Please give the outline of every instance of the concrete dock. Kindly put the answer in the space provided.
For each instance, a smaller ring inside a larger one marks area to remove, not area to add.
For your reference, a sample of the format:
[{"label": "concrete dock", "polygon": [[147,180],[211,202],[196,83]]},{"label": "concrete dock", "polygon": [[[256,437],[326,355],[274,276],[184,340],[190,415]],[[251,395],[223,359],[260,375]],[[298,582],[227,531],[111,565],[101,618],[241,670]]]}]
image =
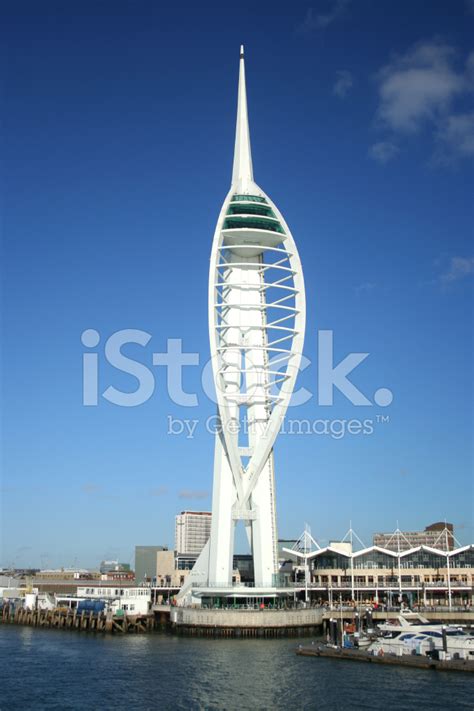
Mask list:
[{"label": "concrete dock", "polygon": [[339,648],[330,647],[326,645],[319,645],[316,644],[308,646],[301,646],[296,649],[296,654],[303,656],[308,656],[320,658],[326,658],[360,662],[365,663],[380,664],[402,666],[410,668],[430,669],[440,671],[451,671],[474,672],[474,661],[458,659],[450,660],[436,660],[426,656],[418,655],[405,655],[401,656],[386,654],[382,656],[370,654],[369,652],[363,650]]},{"label": "concrete dock", "polygon": [[284,610],[280,609],[212,609],[177,607],[172,607],[170,613],[171,629],[179,634],[199,636],[246,637],[271,637],[309,635],[316,635],[322,632],[323,608],[315,608]]}]

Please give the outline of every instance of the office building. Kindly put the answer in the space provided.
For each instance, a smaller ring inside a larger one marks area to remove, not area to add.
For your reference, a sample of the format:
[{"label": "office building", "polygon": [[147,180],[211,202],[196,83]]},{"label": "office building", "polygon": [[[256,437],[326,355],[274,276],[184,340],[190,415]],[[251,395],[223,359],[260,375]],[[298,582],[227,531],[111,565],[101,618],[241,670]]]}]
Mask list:
[{"label": "office building", "polygon": [[137,584],[150,581],[157,576],[157,552],[160,551],[167,550],[167,546],[135,546],[135,579]]},{"label": "office building", "polygon": [[201,553],[210,536],[212,516],[211,512],[201,511],[183,511],[176,516],[175,527],[175,546],[176,554],[186,556],[186,555],[197,556]]},{"label": "office building", "polygon": [[412,532],[405,532],[398,529],[394,532],[390,533],[376,533],[373,537],[373,544],[382,548],[394,551],[405,551],[421,545],[430,547],[441,550],[453,550],[455,546],[454,530],[453,523],[437,522],[426,527],[424,531]]}]

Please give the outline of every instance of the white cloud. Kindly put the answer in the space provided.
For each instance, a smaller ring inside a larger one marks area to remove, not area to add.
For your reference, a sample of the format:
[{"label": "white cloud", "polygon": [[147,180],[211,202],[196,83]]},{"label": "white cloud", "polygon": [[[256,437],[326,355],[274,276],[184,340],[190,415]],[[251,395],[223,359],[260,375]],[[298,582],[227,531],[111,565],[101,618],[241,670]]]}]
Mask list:
[{"label": "white cloud", "polygon": [[333,94],[337,96],[342,99],[345,98],[352,87],[354,82],[353,81],[352,75],[349,71],[345,70],[341,70],[336,72],[337,78],[333,87]]},{"label": "white cloud", "polygon": [[466,70],[468,79],[473,85],[474,83],[474,51],[468,55],[466,62]]},{"label": "white cloud", "polygon": [[153,488],[149,491],[149,495],[152,497],[160,497],[165,495],[169,492],[168,491],[167,487],[163,486],[158,486],[160,487]]},{"label": "white cloud", "polygon": [[178,496],[182,499],[205,499],[209,497],[209,491],[205,490],[196,490],[184,489],[179,492]]},{"label": "white cloud", "polygon": [[324,11],[318,12],[312,7],[308,9],[304,20],[296,31],[305,35],[314,31],[325,29],[336,20],[340,18],[344,13],[349,3],[349,0],[330,0],[326,3],[327,9]]},{"label": "white cloud", "polygon": [[448,269],[440,276],[440,281],[443,285],[447,285],[474,274],[474,257],[451,257]]},{"label": "white cloud", "polygon": [[461,114],[454,114],[447,117],[440,126],[436,137],[438,142],[438,149],[435,155],[435,162],[444,163],[450,163],[459,158],[466,157],[474,157],[474,110],[473,112]]},{"label": "white cloud", "polygon": [[[429,132],[436,144],[434,163],[446,163],[464,157],[474,157],[473,143],[474,139],[473,114],[467,104],[472,99],[474,88],[474,52],[469,53],[464,67],[458,66],[458,56],[454,47],[437,40],[418,43],[402,55],[395,56],[377,74],[379,101],[377,112],[377,126],[390,133],[387,137],[369,149],[369,155],[380,162],[387,162],[398,152],[394,137],[420,133],[423,129]],[[391,153],[389,145],[393,146]]]},{"label": "white cloud", "polygon": [[92,483],[86,483],[81,486],[81,491],[86,494],[90,494],[92,495],[100,493],[102,489],[102,487],[96,484]]},{"label": "white cloud", "polygon": [[399,152],[398,148],[395,144],[390,141],[381,141],[372,145],[369,149],[368,153],[371,158],[379,163],[384,164],[388,162],[394,158]]},{"label": "white cloud", "polygon": [[378,110],[378,117],[383,124],[394,131],[417,132],[426,121],[435,119],[441,114],[445,114],[450,106],[454,97],[466,90],[466,79],[453,68],[454,48],[437,42],[425,42],[417,45],[404,55],[396,57],[378,73],[380,102]]},{"label": "white cloud", "polygon": [[372,282],[364,282],[357,286],[355,289],[356,294],[359,295],[362,293],[370,292],[371,291],[376,287],[376,283]]},{"label": "white cloud", "polygon": [[108,494],[104,491],[103,487],[93,482],[89,482],[84,484],[80,487],[80,491],[88,497],[106,500],[117,501],[121,498],[114,494]]}]

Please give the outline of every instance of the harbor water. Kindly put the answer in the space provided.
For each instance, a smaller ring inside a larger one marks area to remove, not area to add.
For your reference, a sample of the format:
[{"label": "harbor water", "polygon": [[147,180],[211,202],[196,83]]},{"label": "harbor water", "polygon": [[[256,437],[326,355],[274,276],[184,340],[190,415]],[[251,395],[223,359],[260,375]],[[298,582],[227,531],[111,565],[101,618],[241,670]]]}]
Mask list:
[{"label": "harbor water", "polygon": [[411,711],[473,709],[473,685],[470,675],[399,668],[389,668],[323,659],[298,657],[294,651],[299,641],[294,639],[262,640],[193,639],[160,634],[115,636],[39,629],[6,625],[0,627],[0,711],[109,709],[113,710],[222,709],[320,709],[325,711],[355,709]]}]

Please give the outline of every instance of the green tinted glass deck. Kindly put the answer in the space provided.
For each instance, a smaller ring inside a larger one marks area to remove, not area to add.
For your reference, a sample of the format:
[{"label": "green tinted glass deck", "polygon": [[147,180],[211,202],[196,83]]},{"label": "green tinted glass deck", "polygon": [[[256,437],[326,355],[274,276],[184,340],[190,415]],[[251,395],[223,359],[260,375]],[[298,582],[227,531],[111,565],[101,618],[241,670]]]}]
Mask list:
[{"label": "green tinted glass deck", "polygon": [[260,219],[257,217],[248,217],[234,216],[232,217],[226,217],[223,229],[259,229],[284,234],[284,231],[279,222],[275,219]]},{"label": "green tinted glass deck", "polygon": [[265,203],[267,202],[265,198],[263,197],[251,195],[240,194],[236,194],[232,197],[231,201],[233,202],[240,201],[250,202]]},{"label": "green tinted glass deck", "polygon": [[258,204],[247,203],[245,204],[230,204],[226,215],[258,215],[268,217],[276,217],[273,211],[270,206],[266,205]]}]

